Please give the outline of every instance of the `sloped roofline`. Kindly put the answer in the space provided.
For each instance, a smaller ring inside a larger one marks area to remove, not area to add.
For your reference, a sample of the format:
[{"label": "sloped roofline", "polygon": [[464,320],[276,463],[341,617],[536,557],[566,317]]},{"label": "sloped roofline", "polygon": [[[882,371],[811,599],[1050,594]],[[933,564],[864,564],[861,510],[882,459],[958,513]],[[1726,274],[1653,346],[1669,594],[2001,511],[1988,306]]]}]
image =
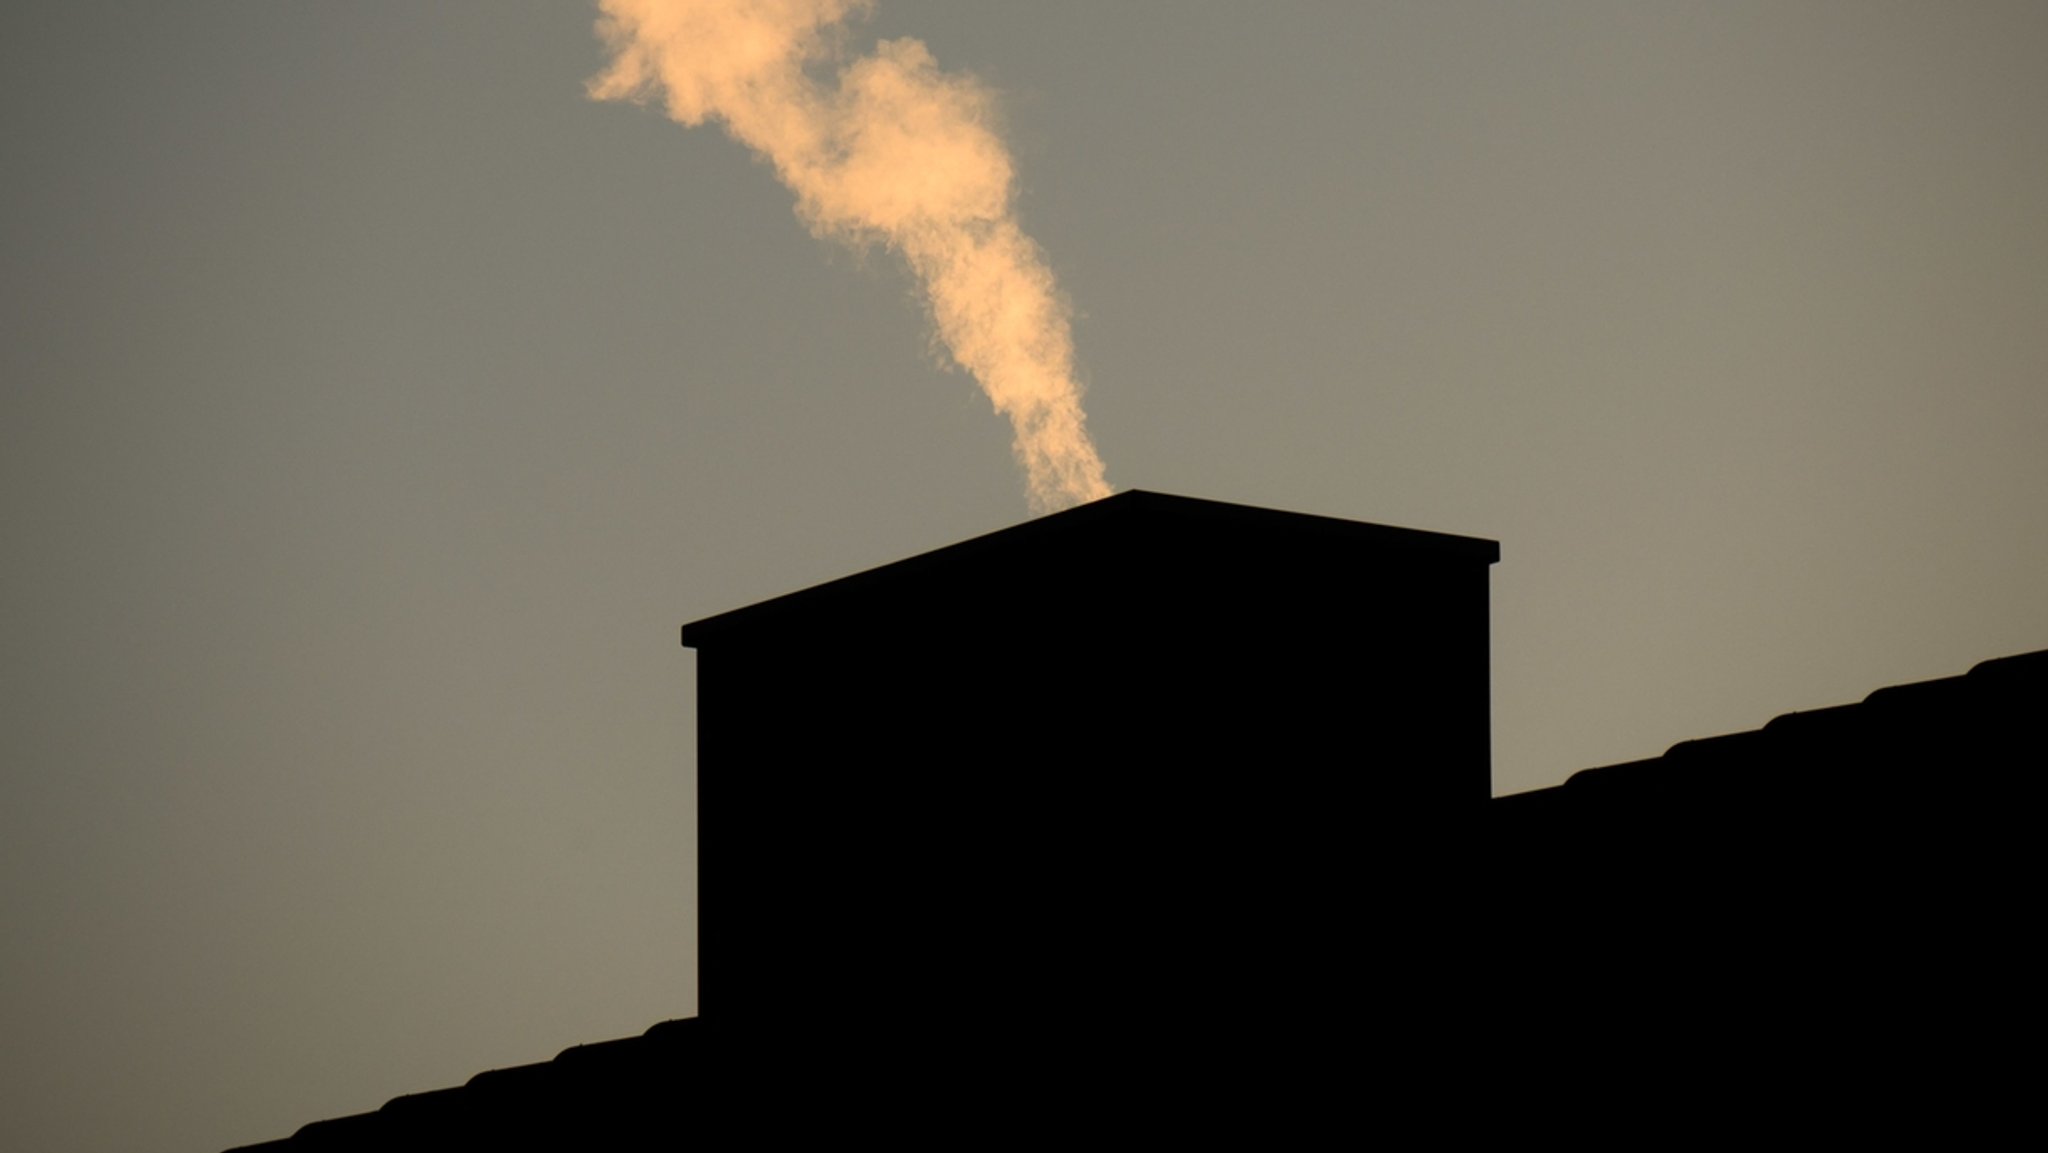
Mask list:
[{"label": "sloped roofline", "polygon": [[1066,547],[1117,532],[1121,526],[1178,522],[1190,528],[1219,535],[1245,530],[1338,540],[1349,546],[1426,556],[1443,563],[1483,565],[1498,563],[1500,552],[1496,541],[1134,489],[851,575],[686,624],[680,632],[683,646],[692,647],[782,620],[795,613],[815,611],[876,594],[898,582],[936,574],[949,567],[984,565],[999,560],[1004,553]]},{"label": "sloped roofline", "polygon": [[[1987,719],[2017,724],[2048,685],[2048,649],[1979,661],[1962,675],[1878,687],[1857,702],[1780,714],[1759,728],[1680,741],[1657,757],[1578,770],[1559,784],[1493,798],[1497,808],[1516,811],[1534,804],[1623,789],[1681,787],[1699,780],[1722,781],[1739,788],[1744,785],[1730,770],[1774,757],[1796,756],[1814,759],[1813,750],[1840,747],[1847,737],[1871,739],[1888,723],[1897,728],[1908,721],[1925,720],[1935,731],[1944,724],[1966,737],[1972,724],[1981,726]],[[1679,776],[1688,766],[1699,770],[1693,778]],[[1913,765],[1932,773],[1933,766]]]}]

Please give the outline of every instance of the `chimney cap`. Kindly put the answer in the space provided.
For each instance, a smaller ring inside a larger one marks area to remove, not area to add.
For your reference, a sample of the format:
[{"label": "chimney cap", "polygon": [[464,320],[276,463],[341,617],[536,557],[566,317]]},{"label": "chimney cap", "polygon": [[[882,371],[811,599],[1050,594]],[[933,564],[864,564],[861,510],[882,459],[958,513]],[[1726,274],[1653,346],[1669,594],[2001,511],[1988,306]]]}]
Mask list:
[{"label": "chimney cap", "polygon": [[683,625],[682,644],[695,648],[745,632],[777,628],[818,611],[839,612],[866,598],[885,598],[925,580],[956,578],[958,573],[1007,574],[1021,564],[1081,563],[1141,537],[1149,544],[1202,543],[1213,547],[1255,549],[1283,543],[1319,545],[1337,551],[1397,554],[1411,561],[1455,567],[1497,564],[1500,549],[1497,541],[1138,490],[1127,490],[1102,499],[941,548]]}]

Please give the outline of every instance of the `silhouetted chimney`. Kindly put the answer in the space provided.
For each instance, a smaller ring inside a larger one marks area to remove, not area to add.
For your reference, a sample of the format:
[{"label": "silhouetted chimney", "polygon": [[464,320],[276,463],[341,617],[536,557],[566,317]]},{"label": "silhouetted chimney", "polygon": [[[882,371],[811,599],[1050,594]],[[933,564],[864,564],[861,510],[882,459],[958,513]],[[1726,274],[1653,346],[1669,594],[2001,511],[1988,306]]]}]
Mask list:
[{"label": "silhouetted chimney", "polygon": [[959,1028],[985,1029],[987,1013],[1107,1016],[1151,1035],[1193,1025],[1192,1007],[1229,1008],[1251,989],[1269,1010],[1324,996],[1357,959],[1357,936],[1464,867],[1451,830],[1489,798],[1488,574],[1495,542],[1134,491],[686,626],[682,641],[699,651],[701,1005],[710,1029],[736,1024],[758,1039],[795,1037],[824,1020],[878,1014],[941,1045]]}]

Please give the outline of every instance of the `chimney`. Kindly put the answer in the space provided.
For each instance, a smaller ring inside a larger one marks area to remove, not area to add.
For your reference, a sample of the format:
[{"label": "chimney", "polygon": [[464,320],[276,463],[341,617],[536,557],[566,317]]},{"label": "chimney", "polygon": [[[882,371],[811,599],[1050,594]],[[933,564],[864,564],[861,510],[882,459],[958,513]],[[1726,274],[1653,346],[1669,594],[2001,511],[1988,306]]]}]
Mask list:
[{"label": "chimney", "polygon": [[1488,573],[1496,542],[1129,490],[1055,515],[685,626],[682,643],[699,651],[701,1005],[709,1028],[737,1026],[762,1043],[780,1045],[827,1022],[882,1021],[947,1046],[995,1016],[1026,1021],[1081,1014],[1157,1040],[1253,1001],[1273,1012],[1329,1011],[1328,987],[1358,961],[1358,935],[1463,867],[1452,831],[1476,821],[1489,795]]}]

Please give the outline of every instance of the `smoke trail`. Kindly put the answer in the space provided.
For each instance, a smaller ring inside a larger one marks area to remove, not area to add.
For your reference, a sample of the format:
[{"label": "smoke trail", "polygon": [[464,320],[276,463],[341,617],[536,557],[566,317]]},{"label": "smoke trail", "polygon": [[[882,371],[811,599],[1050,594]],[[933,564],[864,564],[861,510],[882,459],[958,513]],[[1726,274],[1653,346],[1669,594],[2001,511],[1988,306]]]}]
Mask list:
[{"label": "smoke trail", "polygon": [[1074,371],[1070,318],[1037,245],[1020,228],[1012,214],[1013,167],[1008,151],[993,129],[991,95],[969,76],[943,74],[921,41],[881,41],[873,53],[838,68],[835,88],[819,82],[806,67],[838,62],[832,47],[842,19],[869,8],[869,0],[602,0],[597,32],[614,54],[609,67],[588,85],[593,99],[664,99],[671,118],[690,127],[713,121],[767,160],[797,198],[797,212],[813,233],[859,247],[878,242],[902,254],[924,291],[939,341],[1011,421],[1033,511],[1046,512],[1110,494],[1102,463],[1087,433]]}]

